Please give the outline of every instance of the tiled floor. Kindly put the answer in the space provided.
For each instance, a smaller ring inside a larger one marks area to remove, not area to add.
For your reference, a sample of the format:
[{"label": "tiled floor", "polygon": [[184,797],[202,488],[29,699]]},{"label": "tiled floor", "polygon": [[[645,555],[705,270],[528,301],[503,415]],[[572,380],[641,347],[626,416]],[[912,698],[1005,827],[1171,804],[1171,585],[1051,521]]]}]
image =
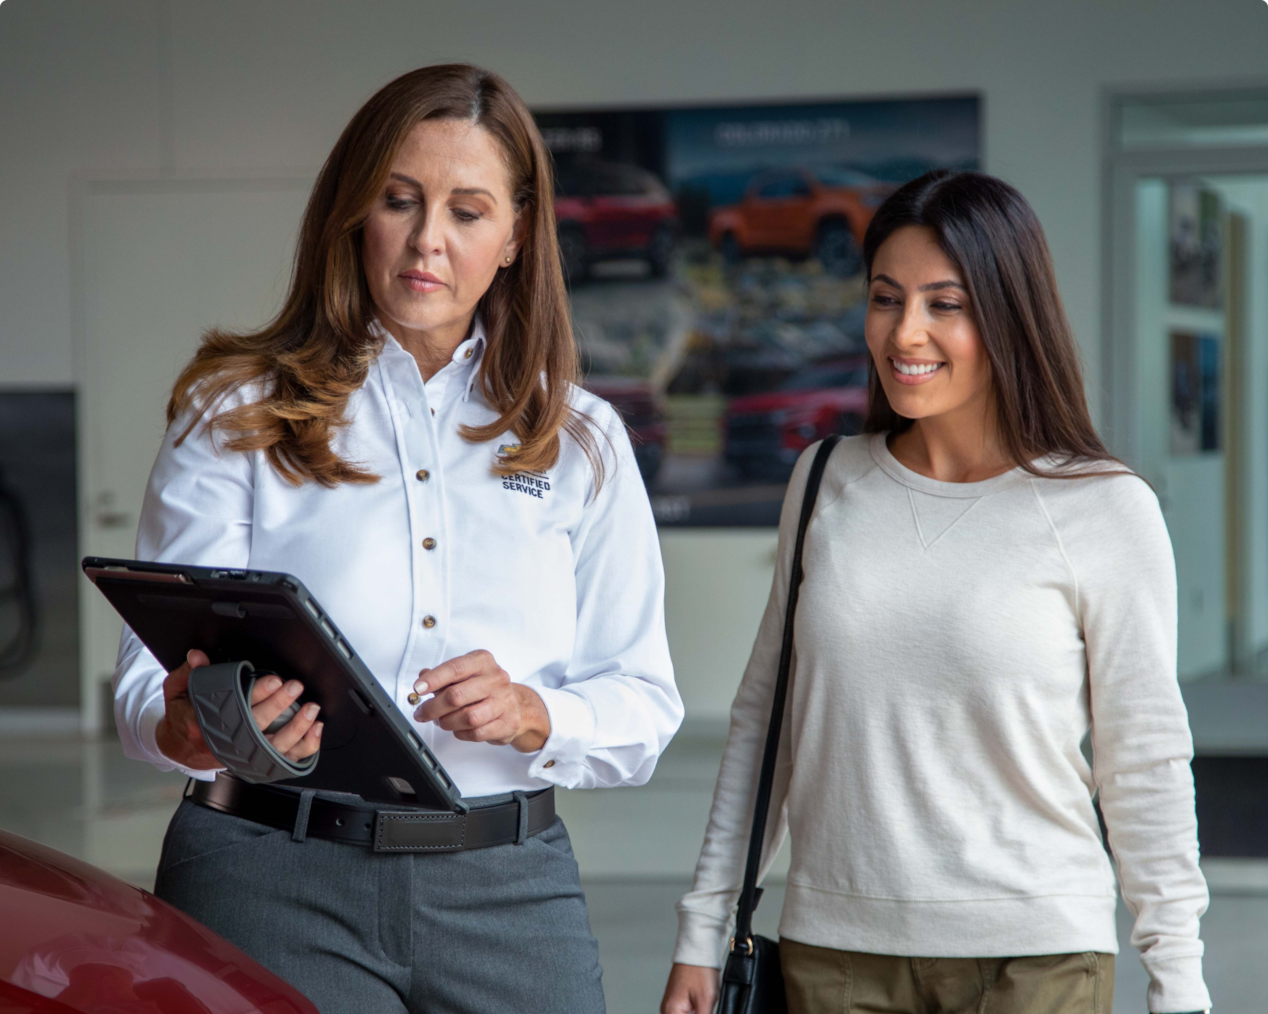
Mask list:
[{"label": "tiled floor", "polygon": [[[672,904],[687,886],[702,836],[722,745],[716,738],[681,736],[674,742],[649,786],[637,789],[563,794],[558,805],[568,823],[585,881],[593,928],[600,942],[609,1010],[613,1014],[651,1014],[656,1011],[671,955],[676,922]],[[0,826],[76,855],[146,888],[150,885],[166,821],[179,800],[184,780],[123,758],[117,742],[0,738]],[[1219,1014],[1262,1014],[1266,1007],[1258,978],[1268,947],[1268,861],[1211,860],[1206,866],[1214,897],[1203,923],[1208,979]],[[1145,975],[1127,941],[1130,921],[1120,906],[1120,939],[1123,951],[1117,966],[1115,1010],[1120,1014],[1144,1014]],[[758,916],[759,930],[774,935],[782,902],[780,863]]]}]

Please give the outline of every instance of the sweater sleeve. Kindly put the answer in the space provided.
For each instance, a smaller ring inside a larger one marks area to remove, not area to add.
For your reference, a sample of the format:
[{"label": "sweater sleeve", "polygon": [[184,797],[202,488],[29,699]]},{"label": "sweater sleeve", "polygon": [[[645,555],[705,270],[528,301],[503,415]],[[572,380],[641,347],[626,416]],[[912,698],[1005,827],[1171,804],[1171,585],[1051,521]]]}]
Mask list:
[{"label": "sweater sleeve", "polygon": [[1208,893],[1199,862],[1190,730],[1177,679],[1177,585],[1171,542],[1155,495],[1141,479],[1125,476],[1082,480],[1078,484],[1098,494],[1096,508],[1068,527],[1068,549],[1077,584],[1078,610],[1085,638],[1092,722],[1093,769],[1124,901],[1136,919],[1131,938],[1149,975],[1148,1010],[1156,1012],[1193,1011],[1211,1004],[1202,973],[1203,944],[1199,938],[1199,921],[1208,904]]},{"label": "sweater sleeve", "polygon": [[[691,889],[678,903],[679,930],[674,956],[674,962],[709,967],[721,967],[742,884],[763,750],[774,694],[795,537],[807,474],[818,444],[806,449],[794,469],[781,511],[776,566],[768,601],[752,651],[731,709],[729,733],[716,786],[705,837]],[[791,773],[789,734],[791,707],[785,712],[758,882],[765,877],[787,833],[786,799]],[[796,656],[794,651],[792,670],[795,677]]]}]

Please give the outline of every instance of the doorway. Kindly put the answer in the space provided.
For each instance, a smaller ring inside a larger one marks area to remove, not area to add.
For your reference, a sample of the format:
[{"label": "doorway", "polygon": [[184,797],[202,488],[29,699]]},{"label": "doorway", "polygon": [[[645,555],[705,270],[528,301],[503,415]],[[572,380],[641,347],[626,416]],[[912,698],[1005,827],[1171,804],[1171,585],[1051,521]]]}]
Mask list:
[{"label": "doorway", "polygon": [[[81,554],[121,558],[134,557],[137,525],[148,476],[165,431],[165,407],[174,379],[193,353],[203,330],[215,326],[236,329],[258,327],[275,313],[286,290],[296,234],[311,184],[311,178],[189,179],[88,181],[76,198],[78,264],[76,280],[80,527]],[[87,580],[80,578],[80,698],[83,730],[93,734],[109,723],[108,681],[114,669],[122,621]]]},{"label": "doorway", "polygon": [[1111,260],[1105,418],[1112,449],[1155,486],[1175,550],[1178,593],[1178,673],[1183,684],[1212,684],[1263,679],[1268,675],[1268,97],[1221,95],[1121,97],[1111,101],[1108,180]]}]

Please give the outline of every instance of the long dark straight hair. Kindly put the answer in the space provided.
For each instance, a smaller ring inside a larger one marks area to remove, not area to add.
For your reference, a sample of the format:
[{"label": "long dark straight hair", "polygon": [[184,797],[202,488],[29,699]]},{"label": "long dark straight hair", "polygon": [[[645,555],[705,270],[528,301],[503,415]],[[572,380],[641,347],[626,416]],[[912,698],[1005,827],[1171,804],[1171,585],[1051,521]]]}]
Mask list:
[{"label": "long dark straight hair", "polygon": [[[1084,390],[1079,352],[1059,296],[1051,257],[1039,220],[1025,198],[1011,185],[984,173],[934,170],[906,184],[889,197],[874,215],[864,238],[863,257],[869,282],[876,253],[888,238],[906,225],[930,228],[940,246],[961,272],[991,369],[1001,439],[1014,462],[1034,475],[1070,475],[1062,466],[1101,461],[1122,465],[1106,450],[1091,421]],[[914,423],[891,408],[873,361],[869,366],[869,407],[863,432],[903,432]],[[1035,465],[1035,458],[1055,458],[1056,471]]]}]

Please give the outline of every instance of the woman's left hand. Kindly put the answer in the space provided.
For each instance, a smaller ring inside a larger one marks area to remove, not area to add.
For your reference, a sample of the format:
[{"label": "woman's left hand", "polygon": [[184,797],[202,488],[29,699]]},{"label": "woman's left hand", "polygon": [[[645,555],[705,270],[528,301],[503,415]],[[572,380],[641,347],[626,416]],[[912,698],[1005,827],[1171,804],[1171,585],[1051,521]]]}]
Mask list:
[{"label": "woman's left hand", "polygon": [[488,651],[477,650],[421,671],[413,687],[418,694],[432,693],[436,695],[415,711],[417,721],[434,721],[442,729],[453,732],[456,738],[464,741],[511,745],[521,752],[533,752],[542,748],[551,732],[549,715],[539,695],[530,688],[513,682]]}]

